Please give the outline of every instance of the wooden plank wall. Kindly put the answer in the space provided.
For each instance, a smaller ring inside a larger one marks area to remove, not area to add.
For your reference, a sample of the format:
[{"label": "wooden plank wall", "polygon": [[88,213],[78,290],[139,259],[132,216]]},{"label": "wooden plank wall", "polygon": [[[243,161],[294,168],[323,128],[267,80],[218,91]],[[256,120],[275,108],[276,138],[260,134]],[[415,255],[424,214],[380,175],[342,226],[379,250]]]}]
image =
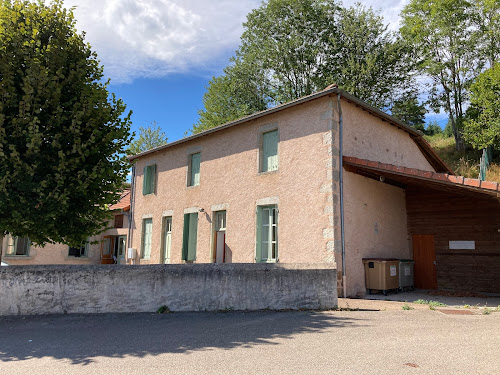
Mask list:
[{"label": "wooden plank wall", "polygon": [[[434,234],[436,251],[438,289],[445,289],[465,291],[500,293],[500,203],[496,198],[470,193],[459,194],[415,186],[406,188],[406,199],[408,218],[408,229],[410,236],[414,234]],[[465,241],[475,241],[476,250],[449,250],[449,242],[454,240]]]}]

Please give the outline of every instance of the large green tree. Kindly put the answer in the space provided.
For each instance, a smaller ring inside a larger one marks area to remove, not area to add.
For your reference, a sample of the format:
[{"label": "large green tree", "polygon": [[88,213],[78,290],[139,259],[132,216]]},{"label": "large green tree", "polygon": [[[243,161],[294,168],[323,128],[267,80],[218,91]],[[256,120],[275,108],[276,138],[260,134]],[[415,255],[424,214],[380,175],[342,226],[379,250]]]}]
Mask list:
[{"label": "large green tree", "polygon": [[167,143],[168,139],[165,133],[161,129],[157,122],[153,121],[148,127],[139,127],[139,137],[133,140],[127,152],[128,155],[135,155],[140,153],[163,145]]},{"label": "large green tree", "polygon": [[500,62],[497,62],[493,67],[480,74],[471,87],[471,107],[468,112],[472,115],[466,121],[464,131],[464,138],[477,149],[482,149],[491,146],[498,148],[500,147]]},{"label": "large green tree", "polygon": [[193,128],[193,132],[198,132],[278,104],[293,100],[318,91],[333,83],[379,108],[388,108],[394,97],[411,86],[411,60],[407,46],[393,33],[388,32],[381,18],[370,8],[365,8],[359,4],[346,9],[334,0],[269,0],[248,14],[240,44],[236,54],[222,76],[213,78],[209,83],[204,98],[204,109],[200,111],[199,121]]},{"label": "large green tree", "polygon": [[48,4],[43,1],[0,0],[0,234],[10,233],[14,236],[29,237],[32,242],[39,245],[55,242],[77,245],[90,235],[98,233],[107,225],[109,214],[106,206],[117,201],[129,168],[124,152],[131,139],[129,114],[124,116],[125,104],[107,91],[108,83],[103,82],[103,69],[83,34],[77,32],[72,11],[64,8],[61,1],[54,1]]},{"label": "large green tree", "polygon": [[402,26],[401,31],[407,43],[414,46],[420,59],[418,66],[421,73],[430,78],[432,82],[431,93],[431,103],[434,110],[444,109],[448,115],[455,141],[458,149],[465,149],[465,144],[462,138],[463,124],[468,98],[468,87],[472,81],[481,71],[488,56],[497,56],[498,38],[495,29],[499,29],[495,22],[495,7],[498,7],[499,1],[480,0],[472,2],[465,0],[441,0],[437,1],[421,0],[412,0],[402,11]]}]

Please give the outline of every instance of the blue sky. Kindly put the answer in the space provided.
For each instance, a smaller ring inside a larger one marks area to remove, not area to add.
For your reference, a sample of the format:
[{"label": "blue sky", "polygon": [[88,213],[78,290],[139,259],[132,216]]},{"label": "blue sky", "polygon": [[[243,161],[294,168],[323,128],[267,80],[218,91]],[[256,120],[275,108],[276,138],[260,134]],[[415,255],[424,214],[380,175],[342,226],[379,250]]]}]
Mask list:
[{"label": "blue sky", "polygon": [[[77,6],[74,11],[78,30],[86,32],[86,39],[97,53],[107,75],[111,80],[110,90],[123,100],[132,112],[133,130],[137,132],[140,126],[146,126],[155,120],[172,142],[182,137],[198,119],[197,111],[203,107],[202,99],[205,88],[212,76],[219,75],[238,46],[246,15],[261,4],[261,0],[101,0],[65,0],[65,7]],[[366,0],[360,2],[381,11],[390,29],[398,29],[399,13],[408,0]],[[443,114],[429,116],[429,120],[436,120],[443,124]],[[345,0],[344,5],[352,5],[356,0]]]}]

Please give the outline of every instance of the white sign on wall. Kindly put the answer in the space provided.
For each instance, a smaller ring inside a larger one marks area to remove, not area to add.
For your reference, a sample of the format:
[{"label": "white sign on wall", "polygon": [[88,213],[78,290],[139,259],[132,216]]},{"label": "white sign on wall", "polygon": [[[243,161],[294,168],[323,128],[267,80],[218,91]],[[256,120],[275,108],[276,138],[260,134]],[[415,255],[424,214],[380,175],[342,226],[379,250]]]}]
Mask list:
[{"label": "white sign on wall", "polygon": [[475,241],[449,241],[449,249],[452,250],[475,250]]}]

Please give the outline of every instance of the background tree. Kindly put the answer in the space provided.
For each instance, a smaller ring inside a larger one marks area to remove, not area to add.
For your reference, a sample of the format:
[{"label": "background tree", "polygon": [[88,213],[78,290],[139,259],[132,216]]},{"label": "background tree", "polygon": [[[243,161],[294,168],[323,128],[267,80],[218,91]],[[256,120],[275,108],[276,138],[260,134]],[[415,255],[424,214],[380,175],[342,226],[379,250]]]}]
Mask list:
[{"label": "background tree", "polygon": [[239,48],[222,76],[213,78],[209,83],[204,99],[204,109],[199,111],[200,117],[198,123],[194,125],[193,132],[198,132],[267,108],[271,105],[281,104],[321,90],[333,83],[377,107],[386,109],[397,94],[412,86],[409,50],[394,33],[388,33],[381,19],[371,8],[367,9],[358,4],[352,8],[344,9],[336,1],[316,0],[269,0],[248,14]]},{"label": "background tree", "polygon": [[243,61],[233,57],[232,64],[224,68],[224,74],[218,77],[213,77],[206,88],[207,90],[203,97],[204,110],[198,110],[199,120],[193,127],[193,133],[197,133],[245,116],[255,112],[261,111],[266,109],[271,99],[266,96],[266,87],[268,87],[268,83],[263,71],[255,62],[249,61]]},{"label": "background tree", "polygon": [[458,149],[464,149],[465,145],[462,139],[462,123],[464,119],[464,107],[467,101],[467,89],[470,82],[482,69],[484,60],[476,47],[480,40],[480,35],[477,30],[477,13],[469,2],[465,0],[442,0],[438,1],[412,0],[402,11],[402,26],[401,31],[407,42],[415,47],[418,54],[421,58],[418,65],[420,72],[432,79],[431,99],[431,105],[436,112],[443,107],[448,116]]},{"label": "background tree", "polygon": [[474,148],[479,149],[487,148],[489,146],[493,146],[497,149],[500,145],[500,61],[491,68],[479,75],[477,79],[471,86],[471,105],[470,118],[467,119],[464,131],[464,138],[473,145]]},{"label": "background tree", "polygon": [[130,166],[123,153],[130,140],[130,113],[124,117],[125,104],[107,91],[108,83],[102,83],[103,72],[96,55],[84,40],[84,34],[77,33],[72,11],[62,8],[62,1],[55,1],[47,5],[41,0],[34,2],[16,0],[0,2],[0,232],[28,238],[36,245],[58,242],[74,245],[82,243],[90,235],[99,233],[107,224],[110,214],[105,206],[117,201]]},{"label": "background tree", "polygon": [[410,92],[406,93],[399,98],[395,100],[391,108],[391,115],[396,118],[405,123],[423,132],[425,131],[425,116],[427,112],[424,103],[420,103],[418,99],[418,94],[415,90]]},{"label": "background tree", "polygon": [[394,98],[407,91],[412,91],[414,85],[411,74],[414,69],[412,50],[401,39],[397,33],[387,31],[387,26],[383,22],[383,18],[375,13],[372,8],[366,8],[358,3],[354,6],[349,8],[341,8],[337,19],[336,33],[330,33],[327,49],[328,59],[322,70],[322,75],[325,80],[322,84],[336,82],[339,87],[377,108],[387,110]]},{"label": "background tree", "polygon": [[165,133],[161,129],[155,120],[149,126],[145,127],[140,127],[139,132],[139,138],[135,139],[130,145],[129,149],[127,151],[127,155],[133,155],[158,147],[167,143],[168,139]]}]

